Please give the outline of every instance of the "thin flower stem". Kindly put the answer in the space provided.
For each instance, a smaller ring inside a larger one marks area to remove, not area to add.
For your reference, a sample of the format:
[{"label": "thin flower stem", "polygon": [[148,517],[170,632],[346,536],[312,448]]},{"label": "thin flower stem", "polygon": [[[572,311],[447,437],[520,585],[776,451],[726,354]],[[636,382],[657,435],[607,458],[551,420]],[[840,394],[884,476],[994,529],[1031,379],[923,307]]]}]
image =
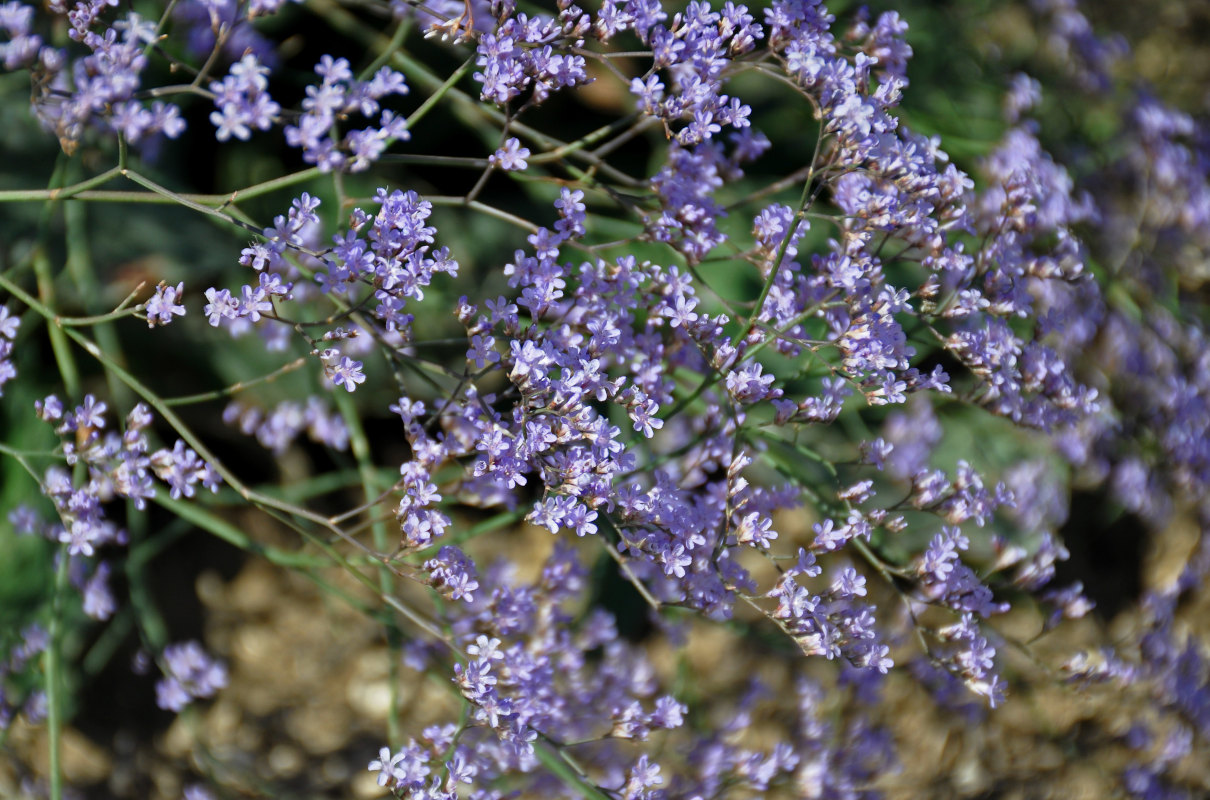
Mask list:
[{"label": "thin flower stem", "polygon": [[[287,568],[331,566],[333,562],[329,559],[298,552],[285,551],[256,541],[239,528],[224,520],[196,503],[172,498],[163,492],[157,492],[152,501],[176,516],[238,548],[255,556],[261,557],[273,564]],[[145,561],[153,558],[160,548],[147,549],[162,537],[158,536],[153,540],[143,543],[133,551],[131,557]]]},{"label": "thin flower stem", "polygon": [[261,383],[271,383],[283,375],[296,370],[306,365],[310,359],[306,356],[302,356],[265,375],[244,381],[240,381],[223,388],[197,394],[163,399],[164,405],[175,406],[192,404],[229,396]]},{"label": "thin flower stem", "polygon": [[[324,174],[317,168],[310,168],[285,176],[223,194],[174,193],[157,186],[153,192],[140,192],[124,190],[97,190],[92,188],[122,175],[120,169],[116,167],[102,175],[62,189],[0,191],[0,201],[51,201],[71,198],[83,201],[130,203],[177,204],[183,200],[190,204],[220,208],[232,205],[239,200],[247,200],[320,177]],[[211,213],[213,209],[206,209],[203,213]]]},{"label": "thin flower stem", "polygon": [[[55,296],[55,288],[48,253],[51,236],[51,223],[59,206],[56,200],[47,200],[42,206],[38,219],[36,243],[31,260],[40,300],[53,307]],[[73,397],[79,397],[80,383],[79,372],[61,329],[48,323],[48,332],[54,357],[67,392]],[[65,181],[69,165],[68,160],[60,154],[49,182],[49,190],[54,191]]]},{"label": "thin flower stem", "polygon": [[[368,514],[363,521],[355,525],[345,527],[344,530],[351,535],[356,535],[365,530],[394,518],[395,514],[379,512],[378,513]],[[386,562],[391,560],[389,556],[382,561]],[[372,506],[368,502],[362,506]]]},{"label": "thin flower stem", "polygon": [[394,53],[402,47],[404,40],[411,29],[411,19],[404,18],[399,21],[391,38],[386,47],[357,77],[357,82],[365,82],[390,60]]},{"label": "thin flower stem", "polygon": [[[260,490],[264,493],[277,496],[289,502],[298,502],[356,486],[360,483],[360,476],[356,469],[351,468],[316,474],[309,478],[293,481],[284,486],[262,486]],[[397,474],[397,470],[381,469],[379,480],[388,481]],[[224,490],[220,488],[219,497],[233,505],[238,504],[239,499],[226,494]]]},{"label": "thin flower stem", "polygon": [[226,205],[233,204],[239,199],[250,199],[301,183],[321,177],[324,173],[317,167],[312,167],[287,175],[233,191],[228,195],[184,195],[204,204]]},{"label": "thin flower stem", "polygon": [[[66,271],[73,281],[86,311],[93,313],[100,311],[100,303],[106,292],[97,278],[87,226],[88,205],[81,203],[64,203],[63,216],[66,228]],[[116,354],[119,360],[123,360],[121,346],[114,323],[107,321],[98,321],[92,328],[98,345],[107,353]],[[132,403],[128,389],[112,376],[107,375],[109,395],[120,407],[129,407]],[[141,287],[136,287],[134,293],[138,292]]]},{"label": "thin flower stem", "polygon": [[709,388],[717,383],[721,378],[721,373],[715,369],[709,375],[705,376],[695,389],[688,395],[676,403],[666,416],[662,417],[665,421],[673,419],[681,413],[698,398]]},{"label": "thin flower stem", "polygon": [[893,566],[879,557],[868,544],[857,537],[850,541],[866,561],[877,570],[886,581],[894,586],[896,577],[906,579],[911,577],[911,573],[902,568]]},{"label": "thin flower stem", "polygon": [[[176,199],[149,192],[144,192],[124,190],[90,190],[72,194],[71,199],[82,201],[126,203],[159,204],[176,204]],[[23,200],[51,200],[52,191],[46,190],[37,192],[21,192],[32,196],[19,198]],[[181,195],[197,202],[198,196]]]},{"label": "thin flower stem", "polygon": [[343,172],[336,170],[329,173],[331,179],[334,193],[336,200],[335,208],[333,210],[333,222],[334,226],[339,226],[344,209],[349,208],[348,201],[348,196],[345,187]]},{"label": "thin flower stem", "polygon": [[[134,561],[136,567],[141,568],[164,552],[181,537],[191,531],[191,526],[199,527],[194,520],[183,517],[178,517],[162,529],[152,538],[137,537],[137,543],[128,549],[127,562]],[[163,498],[157,494],[155,500],[158,505]],[[138,511],[132,508],[127,510]]]},{"label": "thin flower stem", "polygon": [[[446,94],[452,91],[455,84],[467,74],[475,63],[475,58],[473,54],[464,61],[455,71],[436,87],[432,94],[408,117],[406,127],[410,130],[434,107],[444,98]],[[393,57],[398,58],[401,54],[396,53]]]},{"label": "thin flower stem", "polygon": [[636,112],[628,115],[612,123],[602,126],[578,139],[546,152],[526,159],[531,163],[542,163],[559,160],[571,154],[596,143],[603,141],[613,134],[620,132],[624,135],[628,133],[627,129],[633,127],[640,116]]},{"label": "thin flower stem", "polygon": [[134,315],[137,309],[127,307],[147,284],[142,280],[112,311],[100,315],[81,317],[56,317],[55,324],[63,326],[74,326],[79,327],[96,325]]},{"label": "thin flower stem", "polygon": [[336,526],[332,525],[322,516],[305,508],[273,498],[250,489],[219,461],[162,400],[133,376],[106,356],[91,342],[74,330],[68,329],[67,333],[83,348],[101,362],[155,409],[204,460],[210,463],[223,479],[247,501],[263,508],[319,546],[359,581],[374,591],[377,596],[423,630],[441,641],[445,641],[443,634],[428,620],[396,598],[383,594],[374,581],[351,565],[348,560],[330,545],[301,526],[288,521],[288,516],[298,517],[326,529],[375,561],[385,563],[386,559]]},{"label": "thin flower stem", "polygon": [[733,318],[737,317],[735,310],[727,300],[710,285],[704,276],[700,272],[698,265],[689,265],[688,269],[691,274],[719,303],[727,313]]},{"label": "thin flower stem", "polygon": [[440,760],[442,766],[440,772],[440,783],[444,785],[449,775],[449,764],[454,755],[461,737],[469,726],[472,708],[472,704],[463,698],[462,708],[456,729],[450,738],[450,742]]},{"label": "thin flower stem", "polygon": [[123,607],[114,616],[80,661],[80,667],[85,676],[94,677],[109,664],[130,633],[134,623],[133,613],[131,607]]},{"label": "thin flower stem", "polygon": [[618,565],[619,569],[640,595],[653,610],[659,611],[661,607],[660,603],[634,573],[626,559],[621,555],[613,544],[605,541],[604,545],[607,552]]},{"label": "thin flower stem", "polygon": [[379,157],[378,162],[385,162],[411,164],[421,164],[433,166],[446,166],[475,169],[482,169],[488,166],[489,162],[486,158],[447,156],[416,154],[387,154]]},{"label": "thin flower stem", "polygon": [[760,199],[776,193],[795,185],[804,180],[811,174],[812,166],[808,165],[786,176],[727,205],[726,210],[731,211]]},{"label": "thin flower stem", "polygon": [[25,451],[12,448],[0,442],[0,453],[8,456],[17,460],[36,481],[39,480],[38,474],[29,463],[27,459],[30,457],[60,457],[59,453],[44,451]]},{"label": "thin flower stem", "polygon": [[816,153],[805,181],[801,198],[789,229],[785,233],[770,267],[770,271],[763,285],[752,312],[744,326],[731,340],[732,347],[738,347],[752,330],[758,320],[770,292],[780,273],[783,259],[790,244],[802,221],[802,216],[811,200],[811,187],[815,164],[818,155],[819,143],[822,139],[822,132],[816,144]]},{"label": "thin flower stem", "polygon": [[193,95],[212,100],[214,99],[214,94],[206,90],[191,84],[180,84],[153,88],[139,92],[134,95],[140,99],[179,95],[184,94]]},{"label": "thin flower stem", "polygon": [[[464,198],[464,203],[474,202],[483,189],[486,185],[492,174],[496,172],[496,166],[489,161],[485,167],[474,185]],[[507,133],[507,128],[502,133],[500,145],[503,146],[504,138]]]},{"label": "thin flower stem", "polygon": [[[368,495],[365,502],[329,518],[332,524],[337,525],[355,517],[368,512],[386,500],[398,488],[398,482],[389,488],[374,495],[371,500]],[[379,473],[374,477],[381,479],[382,475],[381,471],[373,470]],[[359,481],[365,482],[361,477],[363,471],[359,469]],[[385,543],[379,548],[385,550]],[[376,485],[378,480],[373,481]]]},{"label": "thin flower stem", "polygon": [[536,233],[540,226],[527,220],[476,200],[467,201],[464,197],[439,196],[428,196],[424,199],[436,206],[462,206],[505,221],[531,233]]},{"label": "thin flower stem", "polygon": [[211,51],[202,67],[195,75],[191,85],[195,87],[200,87],[201,83],[205,80],[219,55],[223,49],[231,33],[232,29],[230,25],[222,25],[217,30]]},{"label": "thin flower stem", "polygon": [[121,174],[133,182],[180,205],[184,206],[198,212],[218,219],[255,234],[260,235],[262,230],[214,208],[193,200],[186,196],[173,192],[136,172],[125,168]]},{"label": "thin flower stem", "polygon": [[598,158],[603,158],[616,150],[637,136],[658,125],[660,121],[653,117],[644,117],[613,139],[606,142],[592,151],[592,155]]},{"label": "thin flower stem", "polygon": [[160,35],[168,21],[179,0],[170,0],[167,4],[158,21],[154,29],[152,36],[145,46],[143,52],[145,58],[154,49],[155,45],[160,39]]},{"label": "thin flower stem", "polygon": [[[133,557],[145,543],[153,542],[160,537],[149,538],[145,522],[140,522],[140,529],[131,532],[132,557],[126,559],[125,571],[131,603],[146,649],[151,652],[158,654],[171,642],[168,627],[155,602],[147,582],[147,559]],[[140,521],[146,519],[139,514]]]}]

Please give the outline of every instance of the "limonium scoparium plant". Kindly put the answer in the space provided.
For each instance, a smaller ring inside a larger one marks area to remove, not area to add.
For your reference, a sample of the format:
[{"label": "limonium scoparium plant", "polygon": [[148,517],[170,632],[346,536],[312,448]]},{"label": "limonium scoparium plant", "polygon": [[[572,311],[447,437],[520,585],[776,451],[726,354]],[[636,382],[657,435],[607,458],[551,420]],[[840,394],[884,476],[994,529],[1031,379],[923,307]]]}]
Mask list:
[{"label": "limonium scoparium plant", "polygon": [[[343,596],[386,630],[393,682],[428,679],[449,718],[413,729],[392,692],[382,750],[363,754],[380,792],[408,798],[882,797],[903,765],[879,702],[896,675],[976,722],[1037,679],[1084,691],[1101,682],[1150,699],[1148,713],[1121,740],[1138,757],[1116,775],[1125,791],[1149,798],[1181,791],[1183,761],[1210,736],[1210,685],[1204,648],[1177,623],[1179,599],[1203,581],[1210,553],[1200,542],[1174,580],[1141,599],[1143,624],[1115,648],[1078,650],[1039,666],[1031,644],[1094,608],[1080,581],[1059,581],[1072,487],[1101,485],[1155,532],[1180,515],[1206,525],[1210,457],[1205,328],[1178,288],[1210,248],[1207,136],[1196,120],[1147,95],[1122,99],[1113,76],[1125,46],[1098,36],[1072,2],[1038,2],[1032,11],[1059,82],[1122,108],[1121,161],[1082,170],[1087,191],[1047,149],[1033,113],[1044,100],[1043,83],[1023,73],[1003,85],[1003,137],[963,164],[901,111],[912,91],[908,20],[895,11],[835,13],[818,0],[712,4],[629,0],[541,8],[509,1],[359,3],[189,0],[124,6],[98,0],[36,8],[13,0],[0,6],[4,69],[30,79],[29,113],[61,150],[50,187],[0,190],[6,204],[40,204],[42,217],[7,243],[0,280],[0,378],[12,421],[37,431],[0,449],[42,496],[6,509],[13,532],[47,540],[47,589],[6,643],[2,722],[46,720],[50,795],[63,794],[61,735],[71,716],[69,637],[131,606],[157,705],[176,714],[224,692],[231,670],[199,641],[174,635],[139,588],[156,509],[285,569],[328,570],[351,582]],[[80,209],[117,202],[205,220],[229,270],[154,275],[105,308]],[[271,153],[280,173],[203,195],[174,184],[170,160],[188,153]],[[687,661],[703,629],[778,666],[777,676],[756,672],[741,693],[713,697]],[[327,465],[352,465],[337,499],[250,472],[234,453],[260,447],[284,463],[304,437]],[[178,393],[117,334],[173,338],[174,359],[255,364],[241,378]],[[302,68],[290,26],[312,14],[337,42]],[[241,508],[258,508],[294,537],[284,549],[230,523]],[[280,380],[297,389],[289,398],[260,393]]]}]

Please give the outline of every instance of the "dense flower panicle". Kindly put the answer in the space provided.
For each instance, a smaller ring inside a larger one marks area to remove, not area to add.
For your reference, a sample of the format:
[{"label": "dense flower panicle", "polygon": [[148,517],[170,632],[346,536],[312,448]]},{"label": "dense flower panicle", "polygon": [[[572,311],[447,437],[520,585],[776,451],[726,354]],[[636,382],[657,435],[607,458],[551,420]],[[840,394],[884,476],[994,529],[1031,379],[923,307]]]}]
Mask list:
[{"label": "dense flower panicle", "polygon": [[[302,102],[303,112],[295,124],[287,125],[284,130],[287,144],[303,149],[303,160],[318,166],[321,171],[364,171],[381,156],[390,143],[410,138],[405,119],[382,107],[382,101],[392,94],[406,95],[409,90],[403,75],[387,67],[382,67],[367,81],[354,79],[348,60],[325,55],[314,69],[322,82],[306,87],[306,97]],[[337,120],[355,114],[377,123],[365,128],[352,130],[339,139],[334,136]]]},{"label": "dense flower panicle", "polygon": [[89,126],[120,136],[132,145],[160,133],[174,139],[186,129],[176,105],[155,100],[148,106],[136,98],[147,63],[144,46],[155,38],[155,24],[132,12],[104,27],[98,23],[111,3],[100,0],[79,3],[66,14],[70,38],[86,47],[89,53],[72,60],[66,51],[47,46],[32,30],[32,14],[19,1],[0,5],[0,27],[10,39],[0,46],[5,69],[28,68],[41,73],[34,90],[33,110],[45,127],[57,136],[65,153],[74,153]]},{"label": "dense flower panicle", "polygon": [[252,128],[264,131],[270,129],[276,121],[281,110],[280,105],[272,100],[267,91],[269,68],[258,61],[256,55],[249,53],[232,65],[227,76],[220,82],[212,82],[210,88],[215,96],[214,104],[217,110],[211,113],[209,119],[216,128],[216,139],[221,142],[233,136],[242,140],[250,139]]},{"label": "dense flower panicle", "polygon": [[[1128,105],[1117,164],[1095,166],[1096,195],[1043,147],[1037,122],[1042,84],[1022,72],[1007,85],[1003,137],[979,160],[952,164],[941,137],[920,135],[899,118],[913,54],[900,13],[856,10],[841,24],[821,0],[776,0],[763,4],[605,0],[587,10],[563,0],[549,13],[520,13],[512,0],[390,4],[397,25],[409,16],[453,47],[476,82],[489,155],[397,158],[479,168],[480,178],[463,198],[380,186],[371,201],[346,199],[352,173],[368,170],[438,101],[473,107],[453,76],[408,119],[385,105],[410,90],[386,53],[368,69],[336,53],[322,55],[296,109],[280,106],[290,82],[274,70],[285,52],[251,21],[280,10],[284,0],[185,0],[161,24],[111,12],[111,0],[50,3],[72,47],[53,49],[35,31],[36,10],[15,0],[0,4],[0,63],[34,75],[33,111],[68,154],[95,135],[121,139],[123,175],[134,178],[127,147],[185,131],[171,88],[144,86],[150,60],[169,56],[172,69],[204,63],[188,93],[213,99],[204,111],[225,148],[276,128],[336,189],[338,223],[320,217],[320,197],[303,191],[266,227],[249,225],[232,209],[188,201],[255,234],[236,258],[249,283],[205,289],[205,320],[236,338],[256,332],[268,353],[301,349],[306,379],[342,403],[238,394],[221,417],[280,457],[302,436],[357,458],[366,501],[350,514],[293,509],[426,590],[434,611],[410,617],[425,633],[407,644],[405,664],[446,673],[467,711],[461,723],[436,724],[369,763],[380,786],[403,798],[561,794],[550,758],[574,753],[576,780],[620,798],[712,797],[732,791],[826,797],[877,797],[877,781],[895,762],[889,736],[872,712],[888,671],[902,668],[947,707],[974,720],[1006,698],[995,618],[1022,603],[1036,603],[1043,633],[1094,608],[1080,581],[1054,587],[1073,488],[1082,480],[1157,531],[1179,513],[1210,520],[1210,347],[1184,285],[1200,285],[1210,247],[1210,140],[1198,121],[1141,92]],[[127,533],[106,513],[117,499],[142,509],[164,484],[175,501],[240,474],[204,460],[204,441],[182,427],[171,448],[150,445],[151,411],[139,404],[115,431],[106,402],[89,393],[76,407],[48,395],[34,409],[62,440],[37,478],[53,521],[26,507],[8,515],[14,530],[55,541],[86,616],[103,621],[117,611],[109,580]],[[1136,651],[1075,658],[1066,667],[1074,682],[1108,681],[1148,695],[1181,726],[1123,778],[1131,793],[1160,795],[1176,763],[1210,732],[1207,658],[1175,624],[1177,600],[1210,573],[1210,546],[1203,545],[1172,586],[1147,593]],[[671,695],[657,649],[684,646],[690,618],[729,621],[745,646],[771,631],[793,646],[794,708],[767,696],[759,680],[739,699]],[[1048,47],[1075,81],[1108,102],[1120,44],[1098,37],[1072,0],[1036,1]],[[797,102],[816,152],[770,186],[749,190],[744,172],[776,146],[761,129],[770,109],[740,96],[764,79]],[[226,685],[226,668],[190,641],[164,649],[156,702],[174,712]],[[601,77],[612,81],[592,103],[620,106],[623,121],[561,139],[539,129],[530,111]],[[555,542],[538,573],[515,551],[491,565],[475,539],[500,519],[527,522]],[[467,245],[443,205],[523,227],[504,253]],[[634,589],[653,625],[649,640],[621,632],[631,621],[605,610],[613,577]],[[135,314],[155,328],[186,314],[182,285],[161,284]],[[531,220],[489,204],[483,187],[510,181],[546,206]],[[378,524],[386,506],[400,525],[396,552],[370,551],[355,516]],[[0,305],[0,391],[13,377],[19,317]],[[955,443],[954,432],[986,429],[1031,449],[1027,457]],[[403,435],[369,446],[356,414],[393,413]],[[847,706],[839,714],[802,659],[830,661]],[[650,146],[647,171],[635,177],[609,159],[619,146]],[[760,750],[742,734],[769,701],[779,705]],[[375,458],[388,451],[399,478],[374,490]],[[1145,719],[1127,735],[1133,750],[1160,736]],[[22,667],[41,649],[34,631],[9,660]],[[0,661],[0,729],[10,718]],[[455,252],[476,268],[462,287]],[[493,514],[464,537],[471,516]],[[211,395],[244,393],[259,379]]]},{"label": "dense flower panicle", "polygon": [[72,412],[67,412],[53,394],[38,403],[39,416],[47,422],[56,423],[55,433],[70,438],[63,446],[68,465],[84,464],[88,469],[84,486],[76,486],[69,474],[56,466],[48,470],[44,482],[44,493],[53,501],[62,521],[51,536],[69,545],[69,553],[92,556],[98,546],[112,542],[125,544],[125,534],[105,518],[104,503],[116,496],[130,499],[140,511],[156,493],[155,477],[167,483],[174,499],[184,496],[193,496],[199,483],[215,492],[222,480],[217,470],[179,440],[171,451],[163,447],[152,454],[146,432],[153,419],[148,408],[139,403],[127,417],[123,433],[105,432],[107,405],[90,395]]},{"label": "dense flower panicle", "polygon": [[586,59],[582,55],[556,51],[556,45],[563,50],[569,44],[574,47],[583,46],[583,37],[587,32],[588,15],[569,3],[556,18],[529,17],[523,13],[513,16],[510,4],[499,4],[501,12],[495,30],[481,34],[476,49],[476,64],[481,68],[473,75],[481,85],[481,99],[502,105],[527,91],[532,103],[541,103],[555,92],[591,82],[586,70]]}]

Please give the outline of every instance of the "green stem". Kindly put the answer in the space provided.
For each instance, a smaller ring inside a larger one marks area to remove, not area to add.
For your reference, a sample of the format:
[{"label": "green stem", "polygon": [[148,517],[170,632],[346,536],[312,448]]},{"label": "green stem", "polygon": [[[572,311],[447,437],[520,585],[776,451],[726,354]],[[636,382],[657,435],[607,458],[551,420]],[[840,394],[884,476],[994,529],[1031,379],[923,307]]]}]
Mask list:
[{"label": "green stem", "polygon": [[130,609],[127,607],[120,610],[117,614],[108,624],[97,640],[85,655],[81,662],[81,669],[86,676],[92,677],[96,675],[110,662],[117,651],[130,632],[134,622],[133,615]]},{"label": "green stem", "polygon": [[[393,54],[391,60],[418,84],[435,88],[434,102],[447,94],[454,107],[454,113],[483,136],[486,143],[498,136],[498,129],[505,126],[534,142],[547,151],[567,146],[567,154],[592,166],[603,174],[623,185],[634,187],[646,185],[645,181],[637,180],[613,167],[601,158],[521,123],[509,121],[506,114],[453,87],[453,77],[443,81],[431,71],[425,63],[412,58],[401,50]],[[381,52],[390,46],[386,36],[368,29],[352,14],[332,0],[310,0],[308,8],[324,19],[328,25]],[[589,176],[568,164],[563,166],[578,179],[592,182]],[[461,77],[473,63],[473,55],[455,75]],[[409,129],[419,118],[418,113],[409,118]],[[488,125],[475,124],[484,120]]]},{"label": "green stem", "polygon": [[[360,483],[360,475],[355,469],[343,469],[330,472],[325,472],[293,482],[285,486],[262,486],[260,491],[277,497],[288,502],[297,502],[351,487]],[[379,480],[388,482],[398,474],[397,470],[382,469],[380,473]],[[229,493],[220,488],[219,497],[234,504],[238,501],[230,497],[223,497]],[[335,516],[332,521],[339,521]]]},{"label": "green stem", "polygon": [[28,461],[27,456],[34,455],[46,455],[60,457],[58,454],[50,453],[30,453],[11,448],[0,442],[0,453],[8,456],[16,460],[36,482],[40,482],[41,478],[39,474]]},{"label": "green stem", "polygon": [[[379,495],[379,487],[368,440],[352,397],[346,392],[337,392],[335,396],[336,404],[344,419],[348,431],[351,448],[358,465],[367,510],[373,510],[371,505]],[[402,729],[399,717],[399,659],[392,656],[389,660],[389,688],[388,737],[392,748],[402,745]],[[372,540],[377,551],[386,552],[389,545],[388,533],[385,524],[380,520],[371,523]],[[377,569],[379,590],[385,595],[390,595],[394,590],[392,574],[385,564],[380,564]],[[402,638],[398,626],[388,625],[386,632],[389,653],[396,653],[402,645]]]},{"label": "green stem", "polygon": [[[305,554],[285,551],[257,542],[239,528],[194,503],[172,498],[161,491],[152,499],[155,503],[175,515],[210,533],[220,539],[244,551],[263,558],[276,565],[288,568],[330,566],[332,562],[328,559]],[[132,553],[131,560],[148,561],[157,554],[158,548],[142,550],[150,545],[143,545],[137,553]]]},{"label": "green stem", "polygon": [[578,790],[583,797],[595,800],[613,800],[588,779],[582,767],[567,752],[546,740],[534,748],[534,754],[541,763],[565,784]]},{"label": "green stem", "polygon": [[251,199],[302,183],[322,176],[322,171],[317,167],[313,167],[247,187],[233,191],[228,195],[196,195],[202,202],[220,205],[232,204],[241,199]]},{"label": "green stem", "polygon": [[45,656],[46,674],[46,689],[48,704],[48,718],[50,793],[51,800],[62,800],[63,792],[61,753],[61,738],[64,721],[64,691],[62,647],[64,600],[68,583],[68,569],[70,561],[66,544],[59,547],[59,562],[56,574],[51,620],[49,626],[50,642]]},{"label": "green stem", "polygon": [[155,603],[146,581],[146,568],[149,558],[138,553],[153,553],[163,546],[155,539],[143,538],[140,532],[140,538],[132,540],[132,556],[126,560],[125,569],[131,601],[140,627],[145,637],[146,643],[151,651],[158,653],[169,644],[169,630]]},{"label": "green stem", "polygon": [[66,187],[37,190],[8,190],[0,191],[0,202],[33,202],[48,201],[52,202],[77,196],[81,193],[102,185],[120,175],[120,168],[114,167],[94,177]]},{"label": "green stem", "polygon": [[[98,340],[102,338],[100,334],[101,324],[118,320],[136,314],[136,309],[128,308],[129,303],[143,290],[146,282],[141,282],[111,312],[91,316],[79,317],[57,317],[55,321],[57,325],[75,327],[97,326]],[[90,290],[95,289],[95,283],[82,278],[86,271],[68,268],[77,285],[85,296],[96,296]]]},{"label": "green stem", "polygon": [[467,74],[475,63],[475,57],[471,56],[458,67],[452,74],[436,87],[432,94],[408,117],[407,127],[410,131],[427,113],[451,91],[458,81]]},{"label": "green stem", "polygon": [[638,118],[639,113],[635,112],[586,134],[578,139],[547,152],[528,158],[529,163],[541,163],[549,161],[555,161],[603,140],[615,133],[623,130],[632,125]]},{"label": "green stem", "polygon": [[529,233],[535,233],[539,226],[530,221],[476,200],[468,200],[464,197],[458,197],[438,195],[425,196],[425,200],[436,206],[462,206],[496,218],[509,223]]},{"label": "green stem", "polygon": [[413,154],[388,154],[382,156],[377,160],[384,162],[411,164],[421,164],[433,166],[448,166],[475,169],[482,169],[488,165],[488,159],[483,158]]},{"label": "green stem", "polygon": [[358,81],[365,82],[376,72],[390,60],[393,55],[401,46],[411,28],[410,20],[406,19],[399,22],[390,41],[383,51],[359,74]]},{"label": "green stem", "polygon": [[819,464],[834,478],[838,478],[838,473],[833,462],[814,450],[800,443],[788,441],[770,433],[758,429],[747,432],[749,436],[761,439],[771,443],[793,449],[796,453],[806,459]]},{"label": "green stem", "polygon": [[[156,191],[146,192],[119,190],[97,190],[90,188],[122,175],[119,169],[115,168],[102,175],[67,188],[39,190],[12,190],[0,191],[0,201],[51,201],[69,198],[84,201],[165,204],[177,204],[181,198],[197,205],[218,208],[230,205],[240,200],[252,199],[323,175],[317,167],[308,169],[224,194],[165,193]],[[127,172],[126,178],[136,173]]]},{"label": "green stem", "polygon": [[[78,368],[73,357],[62,327],[55,323],[51,318],[47,318],[47,327],[53,353],[67,393],[70,397],[78,399],[80,391],[80,378]],[[44,249],[39,248],[33,263],[40,299],[48,309],[54,306],[54,288],[49,259]]]},{"label": "green stem", "polygon": [[175,203],[186,207],[203,214],[222,220],[231,224],[259,235],[261,231],[250,225],[203,203],[197,202],[184,195],[174,192],[131,170],[124,169],[121,174],[133,182]]}]

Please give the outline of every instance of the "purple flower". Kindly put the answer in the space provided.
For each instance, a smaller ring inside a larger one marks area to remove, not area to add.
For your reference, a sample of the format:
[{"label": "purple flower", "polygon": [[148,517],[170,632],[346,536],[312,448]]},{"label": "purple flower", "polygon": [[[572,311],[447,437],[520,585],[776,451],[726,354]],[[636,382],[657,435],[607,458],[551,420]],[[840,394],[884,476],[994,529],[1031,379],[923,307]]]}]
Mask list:
[{"label": "purple flower", "polygon": [[239,301],[231,295],[230,291],[225,289],[219,290],[212,287],[206,290],[205,295],[208,301],[204,309],[210,325],[216,327],[224,320],[236,320],[239,316]]},{"label": "purple flower", "polygon": [[109,619],[116,609],[116,602],[108,586],[108,580],[110,569],[107,563],[101,562],[97,567],[94,573],[85,584],[83,590],[83,608],[86,614],[93,619],[102,620]]},{"label": "purple flower", "polygon": [[[445,596],[453,600],[463,600],[468,603],[474,601],[473,592],[479,588],[479,584],[474,564],[460,549],[450,546],[443,546],[436,557],[425,562],[423,567],[429,574],[431,585]],[[486,658],[490,661],[490,655]]]},{"label": "purple flower", "polygon": [[380,751],[378,758],[370,762],[367,769],[372,772],[377,772],[377,782],[380,787],[387,786],[395,781],[395,769],[402,758],[395,758],[388,747],[382,747]]},{"label": "purple flower", "polygon": [[161,708],[178,712],[195,699],[212,697],[217,691],[227,685],[227,672],[224,664],[206,654],[199,642],[192,641],[167,646],[163,653],[163,665],[165,677],[156,684],[157,703]]},{"label": "purple flower", "polygon": [[217,128],[216,139],[221,142],[233,137],[243,140],[249,140],[252,128],[269,131],[281,110],[280,105],[273,101],[267,93],[269,68],[259,62],[256,55],[248,53],[232,65],[227,76],[220,82],[212,82],[209,89],[214,93],[216,110],[210,114],[209,120]]},{"label": "purple flower", "polygon": [[489,158],[489,163],[498,168],[507,171],[516,171],[526,169],[528,165],[526,160],[531,154],[529,149],[522,146],[516,137],[510,137],[505,141],[503,146],[495,151]]},{"label": "purple flower", "polygon": [[19,317],[12,314],[6,306],[0,306],[0,337],[10,340],[14,340],[21,321]]},{"label": "purple flower", "polygon": [[152,328],[169,324],[173,319],[174,315],[183,316],[186,312],[185,307],[177,303],[183,292],[183,283],[178,283],[175,288],[161,282],[153,295],[144,306],[148,321],[148,326]]},{"label": "purple flower", "polygon": [[359,384],[363,383],[366,379],[362,371],[362,362],[353,360],[346,356],[342,356],[338,363],[331,363],[325,359],[325,374],[337,387],[342,386],[350,393],[354,391]]}]

